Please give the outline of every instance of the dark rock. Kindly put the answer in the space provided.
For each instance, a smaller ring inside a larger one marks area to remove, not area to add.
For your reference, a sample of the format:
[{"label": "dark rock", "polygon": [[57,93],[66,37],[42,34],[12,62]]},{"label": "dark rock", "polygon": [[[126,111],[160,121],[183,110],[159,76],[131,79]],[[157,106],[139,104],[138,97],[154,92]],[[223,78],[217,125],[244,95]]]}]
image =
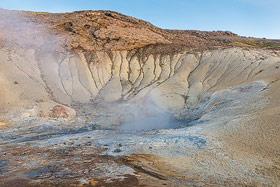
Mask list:
[{"label": "dark rock", "polygon": [[93,38],[97,39],[98,38],[95,33],[95,31],[91,31],[90,33],[93,37]]},{"label": "dark rock", "polygon": [[85,29],[90,29],[90,25],[87,24],[85,25],[84,26]]},{"label": "dark rock", "polygon": [[73,23],[71,22],[66,22],[64,25],[67,27],[72,27],[73,25]]},{"label": "dark rock", "polygon": [[121,149],[116,149],[112,152],[117,153],[121,152]]},{"label": "dark rock", "polygon": [[106,16],[114,18],[114,17],[111,13],[107,12],[105,14]]}]

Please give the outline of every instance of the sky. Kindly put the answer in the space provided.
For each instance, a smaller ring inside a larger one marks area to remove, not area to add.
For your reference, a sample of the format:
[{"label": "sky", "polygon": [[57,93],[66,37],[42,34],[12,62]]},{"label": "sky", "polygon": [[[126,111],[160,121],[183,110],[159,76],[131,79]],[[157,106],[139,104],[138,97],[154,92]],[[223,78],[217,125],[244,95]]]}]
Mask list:
[{"label": "sky", "polygon": [[168,29],[215,31],[219,30],[226,31],[231,31],[242,36],[247,36],[274,39],[280,39],[280,0],[43,0],[0,0],[0,8],[15,10],[24,10],[50,12],[69,12],[81,10],[112,10],[147,21],[158,27]]}]

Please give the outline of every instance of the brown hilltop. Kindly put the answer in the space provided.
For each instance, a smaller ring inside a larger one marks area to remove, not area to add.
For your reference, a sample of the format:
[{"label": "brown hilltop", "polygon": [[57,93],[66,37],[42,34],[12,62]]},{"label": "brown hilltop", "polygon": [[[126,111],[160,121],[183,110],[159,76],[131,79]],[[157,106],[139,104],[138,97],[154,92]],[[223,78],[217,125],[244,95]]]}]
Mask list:
[{"label": "brown hilltop", "polygon": [[210,41],[196,36],[190,33],[172,33],[166,30],[158,28],[147,22],[131,17],[123,15],[122,14],[110,11],[80,11],[78,12],[57,14],[39,13],[23,12],[35,22],[41,21],[45,23],[57,34],[71,36],[69,42],[72,48],[81,48],[88,51],[95,50],[127,50],[144,47],[145,46],[160,46],[163,48],[167,45],[172,48],[176,47],[192,49],[203,49],[208,48],[211,46],[217,46],[222,45],[215,41]]},{"label": "brown hilltop", "polygon": [[[107,50],[129,50],[144,47],[159,52],[168,52],[192,50],[202,50],[219,47],[239,46],[244,47],[267,48],[279,48],[280,42],[276,41],[261,39],[241,37],[228,31],[224,32],[220,31],[209,32],[197,31],[189,31],[167,30],[156,27],[150,23],[112,11],[79,11],[71,13],[49,13],[37,12],[15,11],[9,11],[1,9],[0,14],[2,21],[8,20],[6,18],[13,14],[22,15],[23,13],[25,19],[33,24],[37,25],[39,24],[51,30],[52,34],[58,35],[65,40],[65,45],[70,49],[81,49],[86,51]],[[18,25],[13,25],[13,29],[15,29]],[[32,36],[34,31],[30,31]]]}]

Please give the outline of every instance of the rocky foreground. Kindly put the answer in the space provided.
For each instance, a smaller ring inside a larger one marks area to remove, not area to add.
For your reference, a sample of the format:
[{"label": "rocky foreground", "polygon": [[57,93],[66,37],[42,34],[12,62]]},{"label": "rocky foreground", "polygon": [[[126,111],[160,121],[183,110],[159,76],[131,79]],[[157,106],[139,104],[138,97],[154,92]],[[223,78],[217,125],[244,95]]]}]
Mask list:
[{"label": "rocky foreground", "polygon": [[149,23],[111,11],[86,11],[58,14],[11,11],[0,9],[0,181],[0,186],[201,186],[278,186],[280,182],[280,147],[279,143],[280,131],[280,41],[272,40],[242,37],[230,32],[177,31],[160,29]]}]

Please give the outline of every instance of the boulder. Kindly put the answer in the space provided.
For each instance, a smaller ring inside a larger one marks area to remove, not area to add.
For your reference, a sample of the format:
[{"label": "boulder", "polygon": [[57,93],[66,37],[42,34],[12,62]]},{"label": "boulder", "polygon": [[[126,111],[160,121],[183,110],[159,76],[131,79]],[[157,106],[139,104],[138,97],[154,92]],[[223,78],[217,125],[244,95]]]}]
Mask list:
[{"label": "boulder", "polygon": [[76,115],[76,114],[75,110],[69,107],[62,105],[55,105],[52,109],[50,115],[49,113],[49,117],[54,118],[64,118],[71,119],[75,117]]}]

